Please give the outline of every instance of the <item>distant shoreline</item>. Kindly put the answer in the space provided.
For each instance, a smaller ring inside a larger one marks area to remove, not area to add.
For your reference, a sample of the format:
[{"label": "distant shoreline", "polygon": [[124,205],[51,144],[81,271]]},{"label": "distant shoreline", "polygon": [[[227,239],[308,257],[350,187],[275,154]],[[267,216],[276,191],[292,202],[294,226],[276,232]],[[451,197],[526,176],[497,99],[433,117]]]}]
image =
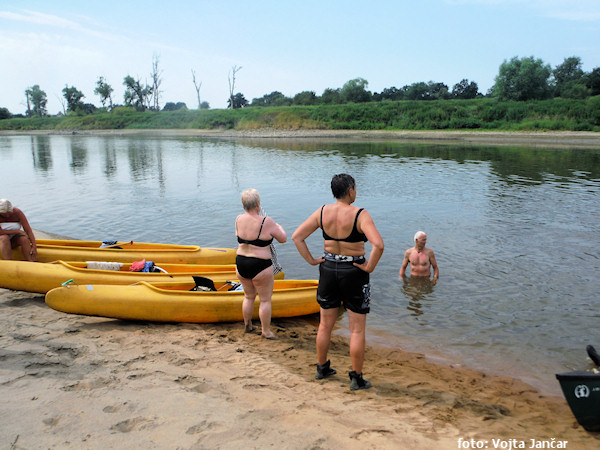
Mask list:
[{"label": "distant shoreline", "polygon": [[513,132],[491,131],[414,131],[410,130],[390,131],[332,130],[289,130],[267,129],[237,130],[177,129],[128,129],[126,130],[62,130],[0,131],[0,136],[17,135],[62,135],[101,136],[105,135],[118,136],[187,136],[220,139],[286,139],[364,141],[404,141],[498,145],[516,145],[554,147],[571,147],[600,148],[600,133],[594,132],[551,131],[545,132]]}]

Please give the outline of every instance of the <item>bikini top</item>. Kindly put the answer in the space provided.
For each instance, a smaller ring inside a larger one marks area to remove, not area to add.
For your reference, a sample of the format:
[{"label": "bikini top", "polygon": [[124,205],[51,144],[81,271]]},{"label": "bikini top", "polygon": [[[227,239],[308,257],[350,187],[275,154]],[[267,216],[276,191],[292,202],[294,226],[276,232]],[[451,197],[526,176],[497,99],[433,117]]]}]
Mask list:
[{"label": "bikini top", "polygon": [[[254,240],[248,240],[241,238],[237,236],[238,243],[242,244],[246,244],[253,245],[259,247],[268,247],[273,241],[273,237],[269,240],[263,240],[259,239],[266,217],[264,217],[260,227],[258,235],[256,239]],[[236,222],[236,229],[237,227],[237,220]]]},{"label": "bikini top", "polygon": [[358,217],[364,208],[362,208],[357,212],[352,230],[349,236],[345,238],[334,238],[328,235],[325,231],[323,227],[323,222],[322,218],[324,205],[321,209],[321,227],[324,239],[329,240],[347,242],[367,242],[368,240],[365,234],[358,231],[357,226]]}]

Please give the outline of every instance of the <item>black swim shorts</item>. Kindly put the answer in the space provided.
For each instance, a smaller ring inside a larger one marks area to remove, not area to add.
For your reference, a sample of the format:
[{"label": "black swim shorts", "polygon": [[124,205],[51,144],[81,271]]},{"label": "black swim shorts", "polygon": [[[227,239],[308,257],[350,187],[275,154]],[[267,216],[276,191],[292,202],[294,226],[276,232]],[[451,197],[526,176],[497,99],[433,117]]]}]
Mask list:
[{"label": "black swim shorts", "polygon": [[317,292],[317,300],[322,309],[328,309],[335,308],[343,305],[347,309],[356,313],[363,314],[367,314],[370,310],[370,279],[368,273],[353,265],[353,262],[362,263],[366,260],[362,256],[362,259],[355,259],[355,261],[334,261],[330,259],[326,259],[319,267],[320,277]]}]

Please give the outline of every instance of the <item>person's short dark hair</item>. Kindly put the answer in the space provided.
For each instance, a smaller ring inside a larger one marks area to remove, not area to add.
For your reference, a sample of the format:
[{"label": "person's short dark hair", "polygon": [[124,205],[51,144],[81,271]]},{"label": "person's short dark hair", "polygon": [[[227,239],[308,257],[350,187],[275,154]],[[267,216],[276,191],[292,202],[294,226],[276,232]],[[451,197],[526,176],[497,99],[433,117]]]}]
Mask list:
[{"label": "person's short dark hair", "polygon": [[354,179],[351,175],[342,173],[344,174],[338,174],[333,176],[331,183],[331,187],[333,195],[336,199],[340,199],[346,196],[349,192],[349,190],[356,187],[356,184]]}]

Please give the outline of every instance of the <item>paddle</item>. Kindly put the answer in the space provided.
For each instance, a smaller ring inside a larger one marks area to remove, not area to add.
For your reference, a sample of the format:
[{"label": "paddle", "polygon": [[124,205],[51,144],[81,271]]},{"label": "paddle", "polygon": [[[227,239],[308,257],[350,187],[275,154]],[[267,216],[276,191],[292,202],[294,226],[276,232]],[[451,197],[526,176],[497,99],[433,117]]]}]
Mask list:
[{"label": "paddle", "polygon": [[131,242],[120,243],[116,243],[111,245],[103,246],[100,248],[123,248],[120,246],[125,245],[132,245],[133,243],[133,241],[129,241]]},{"label": "paddle", "polygon": [[587,345],[586,349],[588,354],[588,355],[595,365],[600,367],[600,355],[595,349],[592,345]]}]

